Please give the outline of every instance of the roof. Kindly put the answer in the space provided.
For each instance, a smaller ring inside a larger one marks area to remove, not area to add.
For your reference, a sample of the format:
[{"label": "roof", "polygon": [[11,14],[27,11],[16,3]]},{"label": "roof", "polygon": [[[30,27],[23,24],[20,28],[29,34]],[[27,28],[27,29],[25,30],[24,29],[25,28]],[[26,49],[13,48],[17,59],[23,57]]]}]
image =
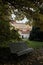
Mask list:
[{"label": "roof", "polygon": [[11,24],[14,28],[15,26],[15,29],[24,30],[30,30],[31,32],[32,27],[23,23],[22,23],[10,22],[10,26]]}]

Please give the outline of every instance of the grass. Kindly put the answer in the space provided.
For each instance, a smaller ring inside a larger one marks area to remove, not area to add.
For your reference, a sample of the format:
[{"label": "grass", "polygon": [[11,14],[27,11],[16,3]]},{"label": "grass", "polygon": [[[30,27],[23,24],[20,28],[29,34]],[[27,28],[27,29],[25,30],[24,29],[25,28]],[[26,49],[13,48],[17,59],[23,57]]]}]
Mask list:
[{"label": "grass", "polygon": [[[43,42],[39,42],[35,41],[25,40],[25,41],[29,47],[36,48],[43,48]],[[9,43],[10,42],[3,42],[5,43],[1,43],[0,46],[3,47],[7,47]],[[15,40],[15,42],[16,42],[16,41]]]},{"label": "grass", "polygon": [[36,48],[43,48],[43,42],[31,41],[26,41],[26,42],[29,47]]}]

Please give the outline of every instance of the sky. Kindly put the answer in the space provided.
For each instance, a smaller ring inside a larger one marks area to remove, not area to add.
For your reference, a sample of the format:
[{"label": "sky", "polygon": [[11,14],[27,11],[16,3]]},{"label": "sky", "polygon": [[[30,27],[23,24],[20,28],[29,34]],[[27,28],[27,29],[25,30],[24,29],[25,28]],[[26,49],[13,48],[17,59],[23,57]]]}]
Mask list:
[{"label": "sky", "polygon": [[[26,17],[25,15],[24,19],[18,21],[17,19],[16,22],[18,23],[25,23],[29,21],[30,20],[26,18]],[[15,20],[16,16],[15,14],[11,14],[12,19]]]},{"label": "sky", "polygon": [[25,23],[29,21],[25,16],[24,19],[18,21],[18,20],[15,21],[18,23]]},{"label": "sky", "polygon": [[32,8],[28,8],[32,11],[34,12],[37,11]]}]

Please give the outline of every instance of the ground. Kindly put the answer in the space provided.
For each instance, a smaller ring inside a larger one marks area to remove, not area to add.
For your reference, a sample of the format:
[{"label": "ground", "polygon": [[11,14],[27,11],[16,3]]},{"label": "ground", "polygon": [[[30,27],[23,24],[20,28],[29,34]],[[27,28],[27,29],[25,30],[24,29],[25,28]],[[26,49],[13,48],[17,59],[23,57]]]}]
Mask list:
[{"label": "ground", "polygon": [[[4,65],[43,65],[43,49],[36,49],[38,50],[34,49],[34,52],[30,54],[26,55],[28,56],[22,57],[22,59],[19,59],[13,62],[12,61],[10,62],[4,63]],[[3,64],[2,62],[0,65]],[[42,52],[41,53],[41,51],[42,51]]]},{"label": "ground", "polygon": [[[30,41],[26,41],[26,42],[28,46],[33,48],[34,49],[34,53],[33,51],[32,53],[27,55],[28,56],[23,56],[22,59],[19,59],[13,62],[12,61],[10,62],[4,63],[4,65],[43,65],[43,42]],[[0,65],[3,64],[2,62]]]}]

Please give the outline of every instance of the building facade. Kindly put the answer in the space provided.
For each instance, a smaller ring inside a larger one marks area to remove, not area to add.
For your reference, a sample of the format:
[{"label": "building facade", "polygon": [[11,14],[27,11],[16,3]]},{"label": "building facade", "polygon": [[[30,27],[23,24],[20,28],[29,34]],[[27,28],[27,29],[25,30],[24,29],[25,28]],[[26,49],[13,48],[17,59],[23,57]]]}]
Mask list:
[{"label": "building facade", "polygon": [[32,27],[23,23],[17,23],[13,21],[14,22],[10,22],[10,26],[11,25],[16,29],[18,29],[18,33],[19,33],[21,38],[23,38],[28,39],[30,34],[30,32],[32,28]]}]

